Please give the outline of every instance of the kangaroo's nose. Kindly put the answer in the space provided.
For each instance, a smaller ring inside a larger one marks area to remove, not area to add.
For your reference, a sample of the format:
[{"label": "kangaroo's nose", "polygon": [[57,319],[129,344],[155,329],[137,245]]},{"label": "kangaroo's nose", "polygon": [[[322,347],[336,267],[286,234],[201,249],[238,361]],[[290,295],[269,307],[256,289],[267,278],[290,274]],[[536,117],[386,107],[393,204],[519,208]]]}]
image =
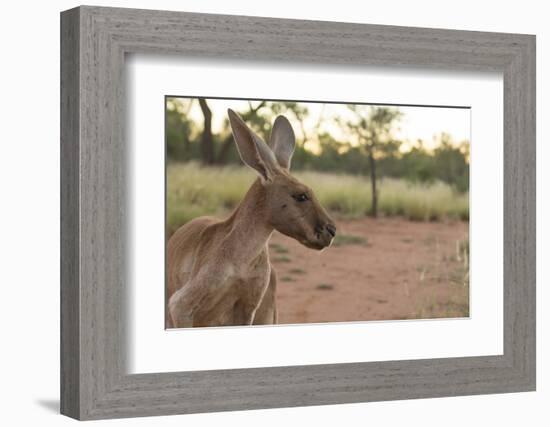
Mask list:
[{"label": "kangaroo's nose", "polygon": [[336,233],[336,227],[332,224],[329,223],[328,225],[327,223],[325,227],[326,229],[332,237],[334,237]]}]

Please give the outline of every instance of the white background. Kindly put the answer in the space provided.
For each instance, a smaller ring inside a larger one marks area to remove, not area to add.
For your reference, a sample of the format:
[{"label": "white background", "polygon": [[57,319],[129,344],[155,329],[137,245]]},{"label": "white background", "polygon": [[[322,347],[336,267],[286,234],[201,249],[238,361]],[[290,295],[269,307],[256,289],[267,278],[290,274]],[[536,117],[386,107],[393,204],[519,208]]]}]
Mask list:
[{"label": "white background", "polygon": [[[130,372],[137,373],[357,362],[502,354],[502,228],[503,224],[502,185],[503,167],[502,146],[502,76],[497,73],[467,73],[363,67],[360,71],[316,66],[295,68],[255,62],[202,61],[133,54],[127,61],[127,102],[132,193],[129,217],[132,239],[130,255],[130,314],[127,323],[130,327]],[[472,167],[470,196],[471,302],[469,319],[459,319],[359,322],[345,322],[328,325],[301,325],[269,327],[205,328],[164,331],[164,291],[159,283],[164,276],[164,180],[164,94],[197,94],[206,95],[312,100],[318,99],[341,102],[384,102],[398,104],[408,103],[420,105],[470,105]],[[224,349],[222,358],[219,352],[202,351],[213,344]]]},{"label": "white background", "polygon": [[[4,425],[67,425],[73,421],[57,415],[59,374],[59,219],[59,11],[79,4],[71,1],[11,2],[3,5],[1,26],[3,45],[1,75],[0,175],[2,202],[0,211],[1,289],[2,350],[0,356],[3,370],[0,390],[2,406],[0,417]],[[550,216],[549,194],[550,170],[545,165],[550,159],[550,148],[542,142],[549,139],[549,127],[542,119],[550,116],[548,81],[550,74],[550,34],[544,2],[528,0],[517,2],[462,0],[458,3],[427,1],[358,2],[353,0],[341,0],[337,2],[301,2],[281,0],[276,2],[207,0],[159,1],[96,1],[104,5],[250,15],[493,31],[537,33],[537,56],[538,220],[538,392],[524,393],[283,409],[109,421],[109,425],[130,425],[243,426],[315,425],[319,426],[350,425],[466,426],[488,424],[502,426],[545,426],[549,424],[550,374],[547,361],[550,342],[548,305],[550,296],[547,286],[550,272],[544,262],[550,257],[548,223],[541,220]]]}]

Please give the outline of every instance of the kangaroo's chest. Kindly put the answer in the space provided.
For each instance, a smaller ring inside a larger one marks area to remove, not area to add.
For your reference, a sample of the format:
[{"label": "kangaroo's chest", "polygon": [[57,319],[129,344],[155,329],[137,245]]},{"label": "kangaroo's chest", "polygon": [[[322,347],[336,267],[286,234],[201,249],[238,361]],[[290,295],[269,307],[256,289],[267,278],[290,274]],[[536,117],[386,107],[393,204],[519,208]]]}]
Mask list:
[{"label": "kangaroo's chest", "polygon": [[251,268],[244,269],[228,265],[215,283],[211,283],[210,304],[206,303],[202,308],[196,319],[195,326],[233,325],[248,324],[252,315],[260,304],[269,283],[270,269],[268,262],[259,262]]},{"label": "kangaroo's chest", "polygon": [[225,291],[234,295],[236,299],[243,300],[249,303],[259,303],[261,298],[268,284],[270,273],[270,267],[268,263],[260,262],[251,269],[235,269],[227,276],[225,286],[224,285]]}]

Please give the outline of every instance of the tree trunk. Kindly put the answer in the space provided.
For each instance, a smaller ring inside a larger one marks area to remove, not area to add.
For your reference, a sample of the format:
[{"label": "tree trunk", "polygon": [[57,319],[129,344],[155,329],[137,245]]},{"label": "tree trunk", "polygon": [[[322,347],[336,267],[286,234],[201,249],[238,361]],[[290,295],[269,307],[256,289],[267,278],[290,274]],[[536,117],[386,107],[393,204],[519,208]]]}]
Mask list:
[{"label": "tree trunk", "polygon": [[376,165],[372,150],[369,150],[368,154],[370,167],[370,175],[371,185],[372,197],[371,216],[375,218],[377,217],[377,205],[378,199],[376,181]]},{"label": "tree trunk", "polygon": [[[227,158],[234,144],[233,140],[233,136],[231,132],[224,140],[220,148],[217,158],[216,163],[224,165],[227,161]],[[252,117],[257,115],[258,111],[266,105],[266,101],[263,101],[254,108],[249,100],[249,111],[242,116],[245,121],[250,119]]]},{"label": "tree trunk", "polygon": [[205,98],[199,98],[199,104],[204,117],[204,127],[201,140],[201,148],[202,160],[204,164],[214,164],[215,159],[214,154],[214,149],[212,133],[212,115],[211,111],[206,102]]}]

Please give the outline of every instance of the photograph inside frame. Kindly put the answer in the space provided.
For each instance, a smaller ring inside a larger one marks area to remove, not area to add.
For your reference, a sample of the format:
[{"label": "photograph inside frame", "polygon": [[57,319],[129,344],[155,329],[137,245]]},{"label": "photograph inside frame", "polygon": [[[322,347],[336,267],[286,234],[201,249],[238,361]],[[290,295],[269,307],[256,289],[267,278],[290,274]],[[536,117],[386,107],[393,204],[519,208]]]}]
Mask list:
[{"label": "photograph inside frame", "polygon": [[469,107],[404,105],[165,96],[166,188],[166,328],[241,326],[469,317],[469,212],[470,112]]}]

